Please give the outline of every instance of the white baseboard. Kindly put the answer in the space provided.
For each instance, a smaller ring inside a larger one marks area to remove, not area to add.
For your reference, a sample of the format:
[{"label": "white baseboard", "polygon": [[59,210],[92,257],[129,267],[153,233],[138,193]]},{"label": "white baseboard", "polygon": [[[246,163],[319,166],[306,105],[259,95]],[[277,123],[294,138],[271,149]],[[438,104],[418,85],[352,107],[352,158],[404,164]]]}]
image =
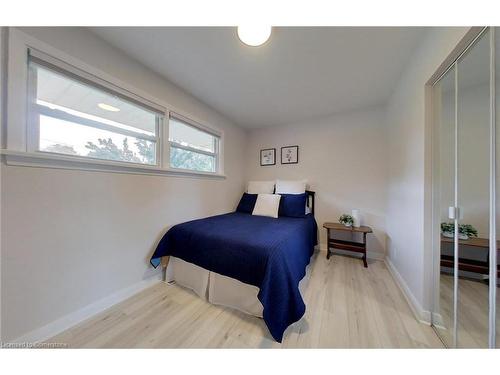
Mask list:
[{"label": "white baseboard", "polygon": [[432,321],[434,326],[440,329],[441,329],[445,330],[446,328],[443,321],[442,315],[438,313],[431,313],[432,315]]},{"label": "white baseboard", "polygon": [[[377,252],[367,251],[367,258],[370,259],[382,261],[384,261],[385,257],[385,254],[383,253]],[[322,251],[326,252],[327,250],[327,245],[325,244],[321,244],[319,247],[320,251]],[[340,250],[338,250],[338,252],[343,254],[344,253]],[[345,251],[347,252],[344,254],[349,254],[349,252]],[[350,253],[351,255],[352,253],[352,252]]]},{"label": "white baseboard", "polygon": [[385,259],[385,263],[393,278],[405,297],[411,309],[417,320],[425,324],[430,325],[431,323],[431,315],[430,311],[425,310],[418,301],[413,294],[403,278],[388,257]]},{"label": "white baseboard", "polygon": [[44,341],[52,337],[103,311],[127,299],[141,291],[161,281],[161,273],[153,277],[143,280],[138,283],[114,293],[83,308],[60,318],[46,325],[31,331],[13,340],[8,341],[18,343],[23,342],[35,343]]}]

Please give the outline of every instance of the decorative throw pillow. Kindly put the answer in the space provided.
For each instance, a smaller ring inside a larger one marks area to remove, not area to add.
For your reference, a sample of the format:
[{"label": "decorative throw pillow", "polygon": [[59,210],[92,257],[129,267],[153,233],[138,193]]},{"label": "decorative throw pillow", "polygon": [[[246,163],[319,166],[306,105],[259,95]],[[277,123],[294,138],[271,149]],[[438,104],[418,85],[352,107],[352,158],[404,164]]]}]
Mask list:
[{"label": "decorative throw pillow", "polygon": [[305,193],[307,182],[307,180],[277,180],[276,183],[276,188],[275,193],[278,194],[301,194]]},{"label": "decorative throw pillow", "polygon": [[248,213],[252,213],[257,199],[257,194],[253,194],[243,193],[243,194],[239,203],[236,210],[238,212]]},{"label": "decorative throw pillow", "polygon": [[247,193],[252,194],[273,194],[275,185],[275,181],[249,181],[247,191]]},{"label": "decorative throw pillow", "polygon": [[274,218],[278,218],[279,204],[281,196],[274,194],[258,194],[254,209],[253,210],[252,215],[273,217]]},{"label": "decorative throw pillow", "polygon": [[302,218],[305,217],[306,209],[305,211],[307,197],[305,193],[301,194],[281,194],[280,204],[279,211],[279,216]]}]

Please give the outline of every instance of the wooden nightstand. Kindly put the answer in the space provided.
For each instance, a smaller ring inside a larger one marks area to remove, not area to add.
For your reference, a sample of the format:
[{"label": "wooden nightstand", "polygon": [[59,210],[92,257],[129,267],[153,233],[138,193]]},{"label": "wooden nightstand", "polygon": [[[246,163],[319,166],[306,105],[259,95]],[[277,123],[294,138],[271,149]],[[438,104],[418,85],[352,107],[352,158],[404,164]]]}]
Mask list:
[{"label": "wooden nightstand", "polygon": [[[323,224],[323,227],[327,229],[327,259],[329,259],[332,253],[334,248],[342,250],[353,251],[353,252],[362,253],[363,255],[362,259],[364,264],[364,267],[368,267],[366,257],[366,235],[373,232],[371,228],[367,226],[353,227],[347,227],[339,223],[335,223],[327,222]],[[363,242],[359,242],[336,239],[331,234],[335,231],[345,231],[353,233],[363,233]]]}]

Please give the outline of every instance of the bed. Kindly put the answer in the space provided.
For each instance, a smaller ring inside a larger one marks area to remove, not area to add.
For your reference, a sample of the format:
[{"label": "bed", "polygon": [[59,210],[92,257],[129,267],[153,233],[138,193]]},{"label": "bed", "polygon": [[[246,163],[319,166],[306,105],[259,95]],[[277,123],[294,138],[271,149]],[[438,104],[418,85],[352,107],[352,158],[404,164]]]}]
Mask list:
[{"label": "bed", "polygon": [[263,318],[271,334],[276,341],[281,342],[284,332],[289,325],[299,320],[305,312],[305,306],[300,289],[305,286],[307,267],[317,241],[317,226],[314,216],[314,192],[306,191],[307,201],[310,212],[302,217],[284,217],[274,218],[262,216],[255,216],[249,213],[235,212],[192,221],[173,226],[161,239],[151,259],[151,264],[156,268],[162,263],[166,270],[166,278],[193,290],[201,297],[212,303],[233,307],[252,315]]}]

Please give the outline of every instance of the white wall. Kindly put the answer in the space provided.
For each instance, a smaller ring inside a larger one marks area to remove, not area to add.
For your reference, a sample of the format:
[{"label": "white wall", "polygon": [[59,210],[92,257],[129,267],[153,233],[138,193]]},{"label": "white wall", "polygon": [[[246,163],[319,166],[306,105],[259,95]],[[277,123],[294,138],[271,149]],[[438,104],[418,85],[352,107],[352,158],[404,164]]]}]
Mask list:
[{"label": "white wall", "polygon": [[153,176],[8,166],[2,163],[1,168],[2,178],[1,193],[2,217],[1,236],[2,256],[1,263],[2,340],[11,340],[82,309],[114,293],[139,284],[144,280],[158,276],[158,271],[153,271],[148,262],[157,241],[167,228],[179,222],[233,210],[244,188],[244,154],[240,151],[245,148],[247,134],[213,110],[104,42],[85,29],[67,28],[22,28],[23,31],[109,74],[222,129],[224,133],[225,149],[224,160],[226,179],[217,179]]},{"label": "white wall", "polygon": [[[278,179],[307,179],[311,190],[316,191],[316,217],[320,231],[321,248],[326,248],[326,232],[321,225],[327,221],[337,221],[341,213],[350,213],[353,208],[361,209],[363,217],[363,223],[374,228],[374,235],[368,235],[368,248],[372,256],[382,257],[385,251],[386,234],[385,219],[385,206],[387,187],[387,128],[384,121],[384,107],[342,114],[288,126],[259,129],[250,132],[247,150],[247,180]],[[288,145],[299,145],[299,164],[280,165],[280,147]],[[277,148],[277,160],[275,166],[260,166],[259,159],[260,149]]]},{"label": "white wall", "polygon": [[[387,124],[390,128],[390,144],[388,161],[389,169],[389,182],[387,212],[388,259],[402,278],[406,288],[411,293],[420,313],[429,312],[431,303],[431,284],[432,280],[431,249],[424,241],[424,218],[425,210],[424,199],[426,192],[426,176],[430,175],[429,163],[430,137],[426,139],[425,84],[466,33],[469,28],[436,28],[429,31],[426,39],[415,53],[399,80],[396,88],[389,102],[387,112]],[[421,318],[428,318],[425,313]]]}]

